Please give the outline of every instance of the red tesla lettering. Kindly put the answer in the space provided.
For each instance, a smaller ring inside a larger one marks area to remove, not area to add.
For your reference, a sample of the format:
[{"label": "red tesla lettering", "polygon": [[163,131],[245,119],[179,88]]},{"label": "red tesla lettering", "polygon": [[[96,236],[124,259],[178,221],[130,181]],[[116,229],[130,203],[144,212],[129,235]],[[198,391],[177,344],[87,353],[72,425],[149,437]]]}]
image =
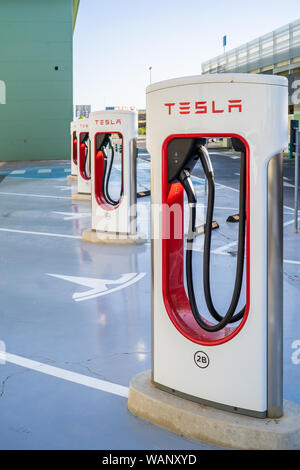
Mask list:
[{"label": "red tesla lettering", "polygon": [[206,107],[207,102],[205,101],[200,101],[195,103],[196,114],[206,114],[207,112],[207,105]]},{"label": "red tesla lettering", "polygon": [[231,114],[232,110],[232,109],[236,108],[240,111],[238,112],[242,112],[242,100],[229,100],[229,104],[230,103],[228,107],[228,110]]},{"label": "red tesla lettering", "polygon": [[216,109],[215,105],[215,101],[212,101],[212,113],[223,113],[224,111],[225,110]]},{"label": "red tesla lettering", "polygon": [[180,114],[190,114],[190,102],[182,102],[180,103],[179,104]]},{"label": "red tesla lettering", "polygon": [[116,122],[116,124],[121,124],[121,119],[117,119]]},{"label": "red tesla lettering", "polygon": [[171,115],[171,109],[173,108],[170,108],[176,104],[174,103],[167,103],[164,105],[168,107],[169,115]]}]

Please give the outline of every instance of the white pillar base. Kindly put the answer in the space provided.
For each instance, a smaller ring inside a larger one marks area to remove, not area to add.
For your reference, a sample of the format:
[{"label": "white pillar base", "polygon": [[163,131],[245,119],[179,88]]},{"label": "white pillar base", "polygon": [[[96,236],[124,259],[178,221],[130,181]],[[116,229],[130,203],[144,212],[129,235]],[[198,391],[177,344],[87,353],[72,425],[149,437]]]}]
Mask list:
[{"label": "white pillar base", "polygon": [[151,371],[145,371],[135,376],[130,384],[128,407],[133,414],[152,423],[189,438],[196,439],[225,448],[264,450],[285,450],[300,449],[300,406],[287,401],[284,402],[284,416],[277,420],[253,418],[219,410],[176,397],[155,387],[151,381]]}]

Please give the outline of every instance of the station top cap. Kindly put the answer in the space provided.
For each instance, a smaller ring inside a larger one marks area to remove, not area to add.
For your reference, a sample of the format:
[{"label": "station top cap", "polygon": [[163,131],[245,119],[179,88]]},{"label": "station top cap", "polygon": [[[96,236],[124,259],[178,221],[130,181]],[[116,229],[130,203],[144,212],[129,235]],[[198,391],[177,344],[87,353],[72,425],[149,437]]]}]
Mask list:
[{"label": "station top cap", "polygon": [[192,76],[177,78],[158,82],[148,86],[146,90],[146,94],[164,89],[181,86],[211,83],[242,83],[279,86],[288,86],[288,82],[286,77],[263,74],[230,73],[225,73],[221,74],[207,74]]},{"label": "station top cap", "polygon": [[112,115],[132,115],[137,114],[137,111],[135,110],[120,110],[115,109],[111,110],[105,110],[95,111],[89,114],[90,119],[101,117],[104,117],[106,114],[111,116]]}]

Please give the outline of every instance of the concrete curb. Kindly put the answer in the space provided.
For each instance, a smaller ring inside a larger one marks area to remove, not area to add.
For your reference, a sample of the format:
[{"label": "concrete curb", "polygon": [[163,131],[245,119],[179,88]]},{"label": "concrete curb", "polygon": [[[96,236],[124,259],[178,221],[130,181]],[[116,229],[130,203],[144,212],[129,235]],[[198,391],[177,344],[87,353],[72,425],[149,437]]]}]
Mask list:
[{"label": "concrete curb", "polygon": [[173,396],[156,388],[151,382],[151,371],[145,371],[135,376],[130,383],[128,407],[133,414],[152,423],[189,438],[200,440],[204,442],[227,448],[259,450],[291,450],[300,449],[300,406],[285,400],[284,405],[284,416],[277,420],[253,418],[215,409]]},{"label": "concrete curb", "polygon": [[72,195],[72,200],[87,201],[91,201],[91,196],[90,194],[76,193]]},{"label": "concrete curb", "polygon": [[77,175],[68,175],[66,179],[68,180],[66,181],[77,181],[78,178]]},{"label": "concrete curb", "polygon": [[109,244],[128,245],[143,244],[147,241],[146,237],[142,234],[130,235],[117,235],[113,233],[100,232],[93,230],[87,230],[82,233],[82,240],[91,243],[105,244]]}]

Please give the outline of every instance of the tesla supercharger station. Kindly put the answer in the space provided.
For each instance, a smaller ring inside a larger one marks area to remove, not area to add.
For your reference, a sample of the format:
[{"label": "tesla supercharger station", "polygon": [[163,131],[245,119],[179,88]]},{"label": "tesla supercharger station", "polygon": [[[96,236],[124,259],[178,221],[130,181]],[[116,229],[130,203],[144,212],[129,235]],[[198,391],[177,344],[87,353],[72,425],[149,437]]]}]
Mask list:
[{"label": "tesla supercharger station", "polygon": [[[92,192],[92,214],[91,218],[93,241],[104,239],[113,241],[120,240],[141,243],[143,238],[137,232],[136,179],[136,138],[138,134],[138,116],[136,111],[125,111],[110,110],[90,113],[89,121],[91,156]],[[82,238],[91,241],[90,235],[86,238],[84,233]]]},{"label": "tesla supercharger station", "polygon": [[89,119],[81,119],[77,121],[77,132],[78,138],[77,142],[78,168],[78,181],[77,186],[78,194],[89,195],[91,194],[91,173],[90,154],[89,131]]},{"label": "tesla supercharger station", "polygon": [[[156,386],[170,393],[211,406],[256,417],[280,417],[282,413],[282,187],[282,151],[287,146],[288,132],[288,95],[287,80],[279,76],[243,74],[218,74],[175,79],[151,85],[147,88],[147,148],[151,155],[151,176],[152,214],[151,223],[153,280],[152,284],[153,352],[152,379]],[[221,313],[214,310],[210,296],[209,256],[213,200],[214,182],[213,170],[206,148],[207,138],[230,137],[236,150],[241,151],[241,183],[238,263],[240,268],[244,268],[245,306],[240,312],[235,311],[239,299],[241,272],[237,272],[233,300]],[[197,203],[190,176],[196,163],[202,165],[209,184],[204,247],[204,264],[195,261],[192,267],[192,247],[195,234],[195,212]],[[184,211],[184,205],[191,215],[186,248],[184,240],[183,215],[178,223],[177,214]],[[203,271],[204,284],[193,285],[192,269]],[[204,288],[206,302],[197,308],[194,292]],[[188,209],[184,202],[184,191],[188,198]],[[207,317],[208,305],[213,317]]]},{"label": "tesla supercharger station", "polygon": [[71,146],[71,176],[77,176],[78,166],[77,168],[78,163],[77,146],[77,121],[74,121],[70,123]]}]

